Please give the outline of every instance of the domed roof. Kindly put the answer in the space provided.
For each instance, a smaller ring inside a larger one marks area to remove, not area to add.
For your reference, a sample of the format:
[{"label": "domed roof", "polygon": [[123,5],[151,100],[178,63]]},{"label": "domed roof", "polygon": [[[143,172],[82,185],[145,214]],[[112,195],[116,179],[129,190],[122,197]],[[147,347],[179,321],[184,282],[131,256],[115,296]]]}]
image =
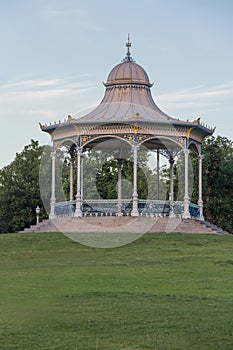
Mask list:
[{"label": "domed roof", "polygon": [[109,74],[106,84],[105,83],[106,86],[120,84],[137,84],[151,86],[148,76],[144,69],[141,66],[130,60],[131,61],[125,61],[117,65],[113,68]]},{"label": "domed roof", "polygon": [[117,85],[128,84],[145,85],[150,87],[153,85],[149,83],[149,78],[145,70],[132,59],[131,54],[129,48],[131,47],[131,43],[128,41],[126,44],[127,47],[127,51],[126,56],[121,63],[116,65],[111,71],[108,76],[107,81],[105,84],[105,86]]}]

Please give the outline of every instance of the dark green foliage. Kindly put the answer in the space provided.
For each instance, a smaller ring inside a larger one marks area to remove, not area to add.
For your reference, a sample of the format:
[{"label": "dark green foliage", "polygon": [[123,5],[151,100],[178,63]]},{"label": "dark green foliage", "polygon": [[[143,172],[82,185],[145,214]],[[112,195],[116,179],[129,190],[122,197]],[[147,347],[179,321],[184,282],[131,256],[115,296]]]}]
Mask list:
[{"label": "dark green foliage", "polygon": [[103,164],[99,170],[97,171],[96,178],[96,184],[97,190],[99,194],[102,199],[113,199],[117,198],[117,182],[118,178],[117,167],[117,161],[113,159],[111,159]]},{"label": "dark green foliage", "polygon": [[[70,183],[69,179],[70,167],[70,163],[69,159],[67,155],[67,150],[62,148],[56,150],[56,171],[55,169],[56,174],[55,178],[56,184],[56,192],[55,194],[57,202],[62,201],[69,200],[69,189]],[[39,179],[40,191],[44,206],[47,212],[51,211],[50,210],[51,184],[52,164],[51,154],[52,150],[51,146],[43,146],[43,152],[40,163],[39,172]],[[74,164],[74,171],[76,176],[76,164]],[[74,182],[75,189],[76,191],[76,182]]]},{"label": "dark green foliage", "polygon": [[[83,158],[83,170],[82,174],[83,182],[83,199],[117,199],[117,193],[118,171],[117,160],[112,155],[110,156],[100,150],[92,150],[90,151],[85,151]],[[138,157],[138,168],[137,172],[138,180],[138,190],[139,198],[151,198],[150,196],[156,187],[154,183],[155,181],[155,176],[153,171],[148,167],[148,154],[145,152],[139,152]],[[128,199],[132,197],[133,189],[133,162],[131,153],[129,153],[127,158],[123,159],[122,170],[122,198],[126,198]],[[66,171],[66,178],[63,179],[63,188],[67,198],[68,197],[69,189],[69,175]],[[75,167],[74,178],[74,184],[76,185],[75,178],[76,180],[76,169]],[[75,193],[76,188],[75,186],[74,193]]]},{"label": "dark green foliage", "polygon": [[44,148],[39,145],[38,141],[31,140],[31,143],[25,147],[21,153],[17,153],[14,161],[9,165],[0,170],[0,233],[9,232],[15,232],[20,230],[27,226],[29,226],[36,221],[35,208],[39,205],[41,209],[41,217],[46,217],[40,195],[39,184],[39,169],[41,157]]},{"label": "dark green foliage", "polygon": [[[117,161],[113,159],[105,163],[98,172],[96,178],[96,184],[99,195],[104,199],[116,199],[117,197],[118,170],[117,165]],[[133,162],[129,160],[125,160],[122,166],[122,175],[123,189],[124,198],[131,198],[133,190]],[[137,170],[138,182],[138,194],[139,198],[144,199],[148,199],[148,181],[146,176],[145,171],[148,173],[150,171],[149,168],[144,166],[144,170],[139,166]]]},{"label": "dark green foliage", "polygon": [[[203,164],[203,195],[204,213],[205,219],[230,232],[233,233],[233,142],[224,137],[219,136],[215,137],[208,137],[203,144],[202,153],[204,155]],[[190,157],[191,168],[190,166],[189,169],[190,174],[189,185],[191,179],[191,188],[190,195],[192,203],[198,203],[198,181],[199,177],[198,172],[198,156],[191,152]],[[178,181],[178,177],[176,176],[175,185]],[[178,167],[182,162],[178,163]]]},{"label": "dark green foliage", "polygon": [[[208,137],[203,144],[202,153],[204,155],[203,166],[203,195],[204,213],[205,219],[230,232],[233,233],[233,142],[224,137],[219,136],[215,137]],[[189,194],[192,203],[198,203],[199,188],[198,181],[199,181],[198,156],[191,151],[189,159]],[[184,157],[182,151],[179,155],[174,168],[174,194],[175,200],[183,200],[184,194]],[[170,182],[169,177],[169,169],[164,169],[164,172],[167,176],[167,188],[169,193],[169,186]]]},{"label": "dark green foliage", "polygon": [[204,156],[203,165],[203,196],[205,208],[204,214],[205,212],[206,219],[214,223],[231,232],[233,232],[233,142],[224,137],[219,136],[215,138],[213,137],[207,139],[203,146],[203,152]]},{"label": "dark green foliage", "polygon": [[[185,182],[185,165],[184,154],[181,150],[177,157],[176,161],[174,165],[174,199],[177,201],[183,201],[184,196]],[[197,160],[197,156],[191,153],[190,154],[188,166],[188,173],[189,177],[188,179],[189,187],[188,189],[190,198],[192,198],[192,202],[197,203],[196,198],[197,197],[193,197],[193,193],[196,189],[194,183],[194,178],[195,176],[194,171],[195,161]],[[167,172],[167,181],[168,193],[170,190],[170,171],[168,167],[167,169],[163,170]]]}]

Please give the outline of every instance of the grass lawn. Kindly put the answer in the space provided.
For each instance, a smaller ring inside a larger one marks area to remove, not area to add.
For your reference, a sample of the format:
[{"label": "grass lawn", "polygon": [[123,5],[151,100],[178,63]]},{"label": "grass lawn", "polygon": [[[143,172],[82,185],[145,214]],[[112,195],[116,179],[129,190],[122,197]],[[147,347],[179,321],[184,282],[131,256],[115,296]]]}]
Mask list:
[{"label": "grass lawn", "polygon": [[173,349],[211,349],[233,349],[233,236],[162,234],[148,234],[131,244],[113,249],[99,249],[83,246],[70,240],[62,234],[54,233],[0,235],[0,349],[40,350],[55,349],[69,350],[78,349],[90,350],[98,349],[102,350]]}]

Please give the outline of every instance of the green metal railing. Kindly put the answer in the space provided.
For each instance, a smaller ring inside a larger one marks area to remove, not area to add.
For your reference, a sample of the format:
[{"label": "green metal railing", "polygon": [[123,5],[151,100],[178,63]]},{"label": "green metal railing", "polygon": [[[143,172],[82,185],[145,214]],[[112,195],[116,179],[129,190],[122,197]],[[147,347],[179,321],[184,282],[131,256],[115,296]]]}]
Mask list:
[{"label": "green metal railing", "polygon": [[[105,216],[112,215],[114,216],[120,213],[123,215],[131,215],[132,207],[132,199],[122,199],[120,202],[116,199],[91,199],[89,200],[83,200],[82,202],[81,209],[84,215],[89,216],[96,215],[96,216],[100,215]],[[144,200],[138,199],[138,207],[139,215],[143,215],[148,216],[148,215],[157,216],[161,215],[164,216],[168,216],[172,213],[176,216],[181,216],[183,212],[183,202],[179,201],[175,201],[149,200]],[[68,201],[60,202],[56,203],[55,207],[55,211],[56,215],[61,216],[73,216],[76,208],[76,201],[74,200],[72,201]],[[199,210],[198,205],[191,203],[189,209],[191,217],[199,217]]]}]

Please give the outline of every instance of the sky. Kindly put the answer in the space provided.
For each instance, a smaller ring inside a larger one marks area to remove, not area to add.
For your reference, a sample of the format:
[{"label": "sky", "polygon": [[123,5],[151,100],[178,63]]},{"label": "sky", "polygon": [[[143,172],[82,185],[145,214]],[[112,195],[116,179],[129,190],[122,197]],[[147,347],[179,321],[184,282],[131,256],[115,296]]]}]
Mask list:
[{"label": "sky", "polygon": [[31,139],[38,140],[41,145],[50,143],[49,136],[40,130],[39,123],[48,123],[65,119],[68,115],[83,114],[96,106],[101,100],[104,94],[104,87],[102,82],[107,80],[109,71],[124,58],[126,50],[125,43],[129,32],[132,45],[131,53],[136,62],[145,69],[153,83],[152,94],[157,105],[166,113],[173,117],[192,120],[199,116],[205,124],[216,128],[215,135],[221,135],[233,140],[233,0],[161,0],[127,1],[81,0],[0,0],[0,139],[1,156],[0,161],[0,168],[7,166]]}]

